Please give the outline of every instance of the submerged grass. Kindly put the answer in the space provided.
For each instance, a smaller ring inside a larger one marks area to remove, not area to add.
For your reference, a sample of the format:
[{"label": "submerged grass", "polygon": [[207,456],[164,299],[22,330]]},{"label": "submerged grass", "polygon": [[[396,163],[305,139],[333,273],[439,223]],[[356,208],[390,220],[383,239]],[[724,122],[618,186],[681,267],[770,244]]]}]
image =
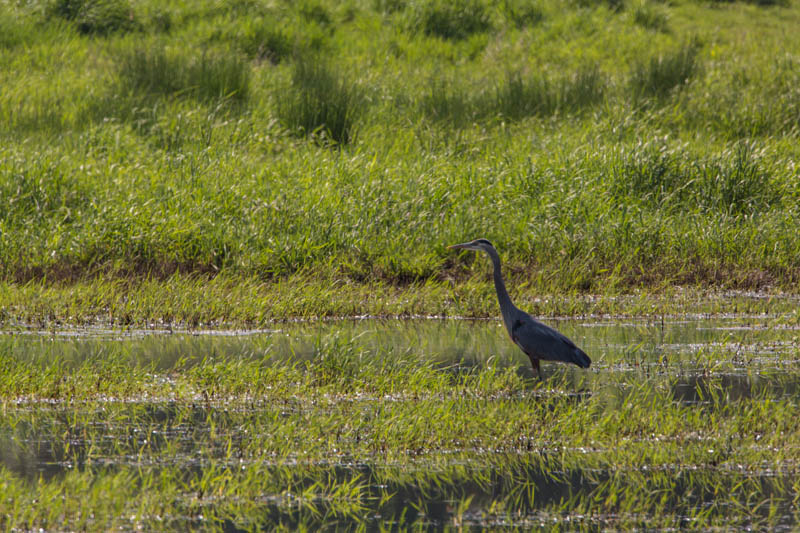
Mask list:
[{"label": "submerged grass", "polygon": [[[357,0],[349,3],[59,1],[0,3],[0,324],[21,334],[0,336],[0,523],[6,529],[247,529],[540,527],[598,529],[795,529],[798,523],[797,339],[745,344],[728,337],[688,346],[631,335],[597,342],[589,372],[549,365],[541,384],[499,350],[482,351],[420,339],[405,345],[353,334],[321,335],[308,346],[285,345],[281,332],[230,350],[198,344],[135,350],[125,341],[59,343],[56,329],[66,324],[143,328],[264,326],[284,319],[376,315],[495,316],[496,306],[486,258],[446,250],[445,245],[481,236],[496,242],[515,302],[537,315],[637,315],[663,323],[665,314],[769,315],[765,328],[789,332],[798,324],[796,292],[800,273],[798,149],[798,40],[786,38],[800,23],[797,3],[677,3]],[[52,330],[51,336],[23,336],[30,327]]]},{"label": "submerged grass", "polygon": [[[314,284],[298,273],[299,278],[290,278],[274,283],[252,278],[219,276],[212,278],[173,276],[165,280],[149,279],[130,281],[77,282],[65,285],[33,282],[22,285],[0,283],[0,323],[7,326],[57,327],[68,324],[149,327],[203,328],[262,327],[291,318],[310,319],[325,317],[371,316],[376,317],[447,316],[472,318],[495,317],[498,313],[493,287],[480,279],[462,283],[456,288],[450,283],[428,283],[402,287],[378,282],[356,285],[335,277],[326,277]],[[665,288],[658,291],[639,291],[633,294],[611,294],[604,296],[585,296],[578,293],[545,297],[525,289],[512,289],[512,296],[521,308],[539,316],[631,316],[659,318],[684,314],[719,316],[738,313],[782,316],[789,323],[798,321],[796,299],[774,292],[754,293],[742,291],[712,293]],[[524,279],[519,279],[515,285],[523,285]]]},{"label": "submerged grass", "polygon": [[[608,348],[597,354],[591,372],[548,365],[545,382],[531,382],[500,356],[469,364],[469,353],[452,360],[433,348],[396,349],[385,344],[371,345],[362,334],[335,332],[316,336],[307,351],[281,348],[283,333],[255,338],[247,352],[221,352],[197,343],[174,359],[158,359],[151,350],[131,351],[132,342],[79,343],[6,336],[0,339],[0,403],[0,480],[6,496],[1,504],[9,527],[51,527],[55,520],[69,528],[185,526],[263,528],[303,524],[312,529],[335,521],[343,527],[387,524],[486,525],[501,521],[521,528],[542,520],[556,524],[577,522],[587,527],[791,527],[796,524],[797,466],[800,460],[794,395],[784,396],[776,389],[751,386],[739,397],[726,381],[728,364],[741,369],[740,348],[720,343],[640,355],[637,366],[629,366],[628,354]],[[795,344],[782,351],[789,373],[796,377],[798,356]],[[697,379],[689,402],[683,386],[687,373]]]}]

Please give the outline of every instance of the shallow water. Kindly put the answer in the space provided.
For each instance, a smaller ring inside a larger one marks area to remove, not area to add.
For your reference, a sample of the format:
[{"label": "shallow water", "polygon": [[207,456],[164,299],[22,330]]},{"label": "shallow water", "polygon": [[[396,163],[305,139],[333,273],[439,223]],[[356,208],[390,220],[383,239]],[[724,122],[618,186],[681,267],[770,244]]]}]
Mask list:
[{"label": "shallow water", "polygon": [[[420,354],[444,366],[455,366],[463,370],[488,364],[504,367],[518,367],[521,374],[534,378],[527,357],[509,340],[501,322],[493,320],[448,320],[444,319],[380,320],[365,319],[280,324],[271,329],[252,331],[175,331],[154,329],[120,330],[93,328],[46,331],[30,329],[0,330],[0,343],[13,346],[13,352],[55,358],[75,364],[104,352],[123,352],[130,360],[152,363],[159,369],[171,369],[178,360],[199,362],[208,357],[269,359],[276,362],[289,360],[312,360],[330,343],[341,339],[358,345],[359,349],[379,351],[386,357]],[[734,397],[745,397],[756,390],[780,396],[795,395],[800,379],[800,361],[798,355],[800,328],[775,325],[772,317],[735,317],[726,318],[660,321],[556,320],[546,321],[566,335],[591,356],[593,363],[590,372],[557,363],[542,362],[543,375],[567,373],[602,382],[609,374],[642,373],[657,375],[661,366],[669,363],[675,383],[676,394],[687,401],[694,401],[691,392],[709,379],[709,370]]]},{"label": "shallow water", "polygon": [[[589,397],[600,398],[612,409],[622,401],[625,391],[641,383],[669,390],[674,402],[699,409],[718,410],[729,402],[752,398],[786,402],[795,410],[800,382],[800,330],[778,324],[773,316],[655,321],[575,320],[549,321],[593,357],[590,370],[554,363],[543,363],[544,383],[533,381],[521,402],[549,392],[550,383],[577,404]],[[179,363],[186,369],[209,360],[252,359],[278,364],[312,361],[334,346],[353,345],[361,352],[384,358],[425,357],[446,373],[467,373],[489,366],[514,369],[524,378],[534,378],[526,357],[510,342],[499,321],[431,320],[354,320],[280,324],[268,330],[245,332],[81,329],[41,331],[19,328],[0,332],[0,349],[14,358],[63,361],[67,369],[88,360],[122,356],[124,360],[153,366],[154,371],[167,373]],[[0,418],[0,465],[26,480],[55,479],[73,470],[104,472],[123,469],[180,469],[188,474],[202,472],[212,463],[229,468],[224,451],[211,449],[221,433],[230,445],[242,441],[249,419],[261,416],[275,406],[254,405],[229,413],[223,404],[176,405],[163,399],[125,400],[125,420],[107,418],[106,408],[25,397],[8,402]],[[495,459],[484,465],[479,458],[498,453],[487,450],[465,465],[438,459],[420,459],[410,479],[379,459],[353,461],[333,450],[323,464],[313,465],[304,484],[311,486],[320,469],[340,482],[364,482],[368,501],[382,501],[358,519],[340,510],[334,512],[340,525],[368,524],[377,525],[539,526],[556,523],[593,528],[615,523],[615,517],[571,515],[567,504],[559,514],[552,511],[563,502],[588,502],[597,491],[605,491],[619,473],[607,469],[554,471],[541,468],[541,454],[562,455],[565,451],[539,449],[537,462],[529,462],[522,444],[500,467]],[[693,525],[689,514],[716,504],[719,487],[737,487],[746,482],[759,487],[766,499],[777,495],[775,528],[797,526],[791,502],[798,477],[749,464],[747,472],[719,472],[707,465],[690,472],[676,465],[671,496],[663,496],[684,527]],[[306,523],[333,504],[324,500],[309,514],[287,502],[284,492],[277,492],[263,501],[263,516],[243,527]],[[513,498],[518,511],[514,517],[497,509],[497,500]],[[273,465],[262,461],[256,465],[266,471],[295,468],[283,458]],[[353,409],[370,410],[374,401],[369,398],[347,398]],[[661,484],[661,473],[643,472],[634,475],[656,476],[649,483]],[[692,487],[692,503],[681,500],[685,487]],[[243,525],[225,521],[223,529],[235,530]],[[131,454],[130,450],[147,448],[148,456]],[[194,517],[185,519],[190,526],[203,527]],[[254,466],[240,459],[235,468]],[[508,478],[522,480],[509,488]]]},{"label": "shallow water", "polygon": [[[43,330],[22,327],[0,331],[0,340],[27,343],[26,351],[52,350],[54,355],[76,358],[112,344],[124,345],[123,349],[168,366],[174,363],[175,358],[212,352],[222,355],[242,355],[280,357],[312,357],[320,340],[336,335],[358,339],[361,346],[385,349],[424,351],[437,360],[445,362],[475,363],[494,358],[501,364],[520,364],[527,358],[509,341],[502,325],[498,320],[464,320],[431,318],[407,320],[335,320],[306,323],[301,322],[276,324],[274,328],[259,330],[191,330],[82,328]],[[790,362],[784,357],[786,352],[800,343],[800,326],[779,325],[772,316],[654,321],[622,320],[543,320],[572,339],[597,362],[633,359],[642,362],[656,363],[663,354],[692,353],[722,345],[742,356],[742,362],[756,360],[766,369],[771,361],[776,369]]]}]

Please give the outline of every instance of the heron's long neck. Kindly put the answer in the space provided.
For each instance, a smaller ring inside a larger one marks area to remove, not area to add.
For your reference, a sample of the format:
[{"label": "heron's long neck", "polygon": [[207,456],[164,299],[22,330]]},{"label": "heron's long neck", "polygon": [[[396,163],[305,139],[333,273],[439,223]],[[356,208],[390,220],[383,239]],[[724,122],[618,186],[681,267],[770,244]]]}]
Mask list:
[{"label": "heron's long neck", "polygon": [[514,308],[505,286],[501,271],[501,264],[499,256],[496,251],[492,249],[487,251],[493,263],[493,277],[496,290],[501,311],[503,315],[504,321],[510,320],[510,313]]}]

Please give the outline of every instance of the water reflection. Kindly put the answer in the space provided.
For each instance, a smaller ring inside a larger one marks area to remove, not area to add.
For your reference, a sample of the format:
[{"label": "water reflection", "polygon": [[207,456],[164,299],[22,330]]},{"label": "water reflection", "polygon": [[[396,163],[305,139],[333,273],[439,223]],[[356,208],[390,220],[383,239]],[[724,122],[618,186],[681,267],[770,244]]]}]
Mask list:
[{"label": "water reflection", "polygon": [[[425,353],[437,361],[459,363],[465,366],[484,364],[491,359],[500,365],[520,364],[528,359],[508,340],[501,323],[495,320],[463,320],[428,319],[424,320],[342,320],[305,323],[284,323],[267,330],[186,332],[161,330],[112,330],[92,328],[59,331],[17,330],[0,330],[0,343],[16,345],[18,351],[43,353],[69,361],[78,361],[104,350],[123,350],[136,360],[157,362],[159,367],[170,368],[180,358],[201,358],[207,355],[310,359],[319,352],[321,342],[336,336],[356,342],[362,348],[402,356],[405,352]],[[609,364],[624,362],[656,362],[665,357],[691,360],[693,354],[705,350],[726,350],[744,359],[770,362],[798,346],[800,335],[796,329],[768,327],[752,318],[662,321],[544,320],[571,338],[598,362]]]},{"label": "water reflection", "polygon": [[796,398],[800,392],[800,377],[792,374],[774,375],[775,374],[759,375],[722,374],[720,375],[695,375],[683,376],[675,380],[672,388],[672,392],[676,400],[685,404],[704,404],[714,406],[745,399],[770,397],[778,399],[789,398]]},{"label": "water reflection", "polygon": [[[716,495],[745,485],[765,499],[775,496],[777,512],[766,506],[756,513],[776,512],[791,522],[792,479],[766,473],[721,475],[706,464],[695,470],[622,472],[590,468],[559,470],[559,457],[573,451],[519,448],[500,466],[419,463],[400,470],[381,463],[380,455],[371,463],[349,461],[334,455],[329,463],[297,466],[295,491],[312,486],[324,475],[339,483],[360,482],[367,512],[349,514],[326,499],[300,505],[275,486],[246,516],[230,517],[222,527],[229,530],[302,526],[331,511],[343,527],[380,524],[395,527],[459,525],[538,525],[543,518],[550,520],[567,501],[572,509],[591,509],[591,501],[617,498],[620,484],[659,492],[660,505],[688,515],[718,505]],[[797,330],[766,327],[754,317],[719,320],[637,321],[616,322],[589,320],[549,321],[590,354],[594,363],[589,371],[554,363],[543,363],[544,382],[528,381],[522,401],[534,401],[556,389],[562,391],[561,401],[576,405],[607,396],[610,409],[618,406],[630,388],[645,383],[683,405],[713,410],[727,403],[757,398],[795,400],[800,392]],[[314,361],[336,345],[378,358],[424,357],[439,371],[457,376],[490,367],[512,368],[524,378],[534,378],[527,358],[509,340],[499,321],[431,320],[392,321],[352,320],[302,324],[282,324],[268,330],[239,334],[213,332],[119,331],[100,330],[59,332],[7,331],[0,333],[0,355],[35,361],[62,361],[65,367],[113,355],[127,362],[151,366],[155,372],[170,372],[180,360],[183,369],[208,359],[254,359],[275,363]],[[200,475],[211,460],[222,461],[226,468],[242,467],[227,455],[245,440],[249,413],[230,414],[209,405],[177,406],[168,402],[132,402],[117,409],[117,418],[110,420],[103,407],[88,411],[79,405],[26,403],[24,399],[0,412],[0,466],[31,482],[56,478],[72,470],[89,471],[179,468],[189,478]],[[287,467],[262,461],[255,465],[267,478]],[[282,417],[282,406],[260,405],[259,416]],[[586,513],[584,527],[603,528],[603,519]],[[187,513],[188,526],[204,527]],[[119,422],[120,408],[130,422]]]}]

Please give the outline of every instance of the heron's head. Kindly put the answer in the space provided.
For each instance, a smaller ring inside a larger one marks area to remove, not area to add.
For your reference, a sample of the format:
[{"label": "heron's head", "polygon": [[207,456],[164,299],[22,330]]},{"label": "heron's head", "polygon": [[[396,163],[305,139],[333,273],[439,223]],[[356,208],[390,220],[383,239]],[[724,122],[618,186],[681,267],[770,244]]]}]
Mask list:
[{"label": "heron's head", "polygon": [[494,250],[493,244],[485,239],[481,238],[469,242],[458,244],[452,245],[447,248],[454,249],[465,249],[479,251],[485,251]]}]

